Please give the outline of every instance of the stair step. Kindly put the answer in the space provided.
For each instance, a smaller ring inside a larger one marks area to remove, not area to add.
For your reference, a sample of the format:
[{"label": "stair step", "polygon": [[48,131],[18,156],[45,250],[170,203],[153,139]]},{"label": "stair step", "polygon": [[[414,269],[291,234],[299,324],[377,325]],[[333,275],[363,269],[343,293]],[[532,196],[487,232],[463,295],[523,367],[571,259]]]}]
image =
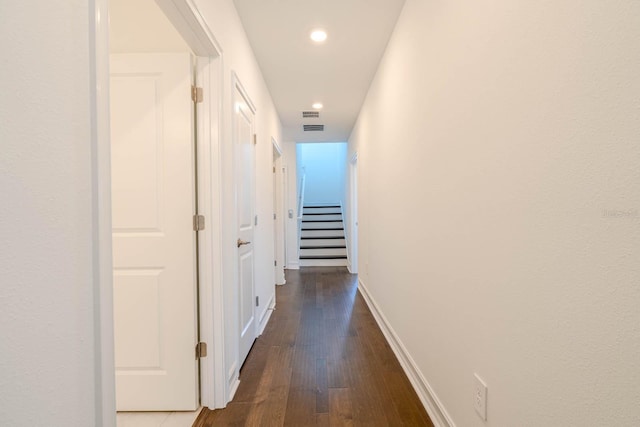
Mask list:
[{"label": "stair step", "polygon": [[310,249],[346,249],[346,245],[322,245],[312,246],[306,245],[300,247],[301,250]]},{"label": "stair step", "polygon": [[319,239],[326,240],[344,240],[344,235],[329,235],[321,236],[323,235],[309,236],[303,236],[305,235],[301,236],[301,240],[315,240]]},{"label": "stair step", "polygon": [[335,247],[346,247],[346,243],[344,238],[342,235],[341,237],[329,239],[323,238],[303,238],[300,243],[301,243],[301,247],[306,247],[304,248],[313,247],[319,247],[323,246],[330,247],[328,246]]},{"label": "stair step", "polygon": [[335,230],[344,229],[344,224],[341,222],[314,222],[312,223],[303,223],[302,230],[319,229],[331,229]]},{"label": "stair step", "polygon": [[304,207],[305,209],[310,208],[316,209],[321,208],[339,208],[342,206],[338,205],[305,205]]},{"label": "stair step", "polygon": [[309,259],[315,258],[324,259],[328,259],[328,257],[347,257],[346,248],[322,248],[302,249],[301,247],[300,254],[300,258]]},{"label": "stair step", "polygon": [[332,223],[343,222],[342,219],[325,219],[311,220],[307,220],[303,219],[302,222],[305,223]]},{"label": "stair step", "polygon": [[341,213],[326,212],[322,212],[320,213],[303,213],[304,216],[326,216],[330,215],[337,216],[341,216]]},{"label": "stair step", "polygon": [[321,266],[329,267],[347,266],[347,259],[300,259],[300,267]]},{"label": "stair step", "polygon": [[308,260],[313,259],[347,259],[347,256],[345,255],[310,255],[308,256],[300,256],[300,259],[304,259]]},{"label": "stair step", "polygon": [[342,221],[342,216],[343,215],[339,214],[327,213],[329,214],[304,214],[302,218],[303,223],[304,222],[311,221]]},{"label": "stair step", "polygon": [[315,208],[305,208],[303,209],[303,213],[304,215],[315,214],[325,214],[340,215],[341,213],[340,208],[335,208],[333,207],[329,208],[317,207]]},{"label": "stair step", "polygon": [[301,233],[301,238],[309,237],[314,238],[337,238],[344,239],[344,234],[342,230],[305,230],[303,229]]}]

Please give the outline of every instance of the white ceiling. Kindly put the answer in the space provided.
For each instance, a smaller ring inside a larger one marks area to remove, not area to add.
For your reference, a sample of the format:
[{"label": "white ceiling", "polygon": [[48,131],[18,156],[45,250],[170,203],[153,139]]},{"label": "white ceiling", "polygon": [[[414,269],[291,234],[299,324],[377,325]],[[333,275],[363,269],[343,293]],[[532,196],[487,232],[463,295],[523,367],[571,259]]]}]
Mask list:
[{"label": "white ceiling", "polygon": [[[300,142],[338,142],[347,141],[387,43],[405,0],[234,0],[237,9],[281,119],[285,140]],[[316,44],[309,39],[310,32],[317,28],[324,28],[328,34],[328,40],[322,44]],[[320,119],[302,119],[302,111],[312,111],[313,102],[322,102],[324,106],[320,113]],[[303,132],[302,124],[325,124],[325,132]]]}]

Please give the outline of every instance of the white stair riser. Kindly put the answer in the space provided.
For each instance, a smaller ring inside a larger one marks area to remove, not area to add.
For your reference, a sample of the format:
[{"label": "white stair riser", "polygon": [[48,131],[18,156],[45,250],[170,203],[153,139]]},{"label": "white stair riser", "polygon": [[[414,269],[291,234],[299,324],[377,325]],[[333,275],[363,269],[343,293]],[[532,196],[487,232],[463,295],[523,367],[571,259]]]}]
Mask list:
[{"label": "white stair riser", "polygon": [[308,223],[303,222],[302,224],[302,228],[305,229],[311,229],[309,228],[318,229],[338,228],[342,228],[344,227],[343,222],[324,222],[320,223],[316,222]]},{"label": "white stair riser", "polygon": [[300,249],[300,256],[321,256],[325,255],[338,256],[347,256],[346,248],[331,248],[327,249],[323,248],[324,249]]},{"label": "white stair riser", "polygon": [[333,215],[303,215],[303,221],[311,220],[312,221],[327,221],[338,220],[342,220],[342,216],[340,214],[337,214]]},{"label": "white stair riser", "polygon": [[345,239],[307,239],[301,241],[301,246],[345,246]]},{"label": "white stair riser", "polygon": [[340,208],[304,208],[303,211],[303,215],[305,214],[320,213],[327,214],[329,213],[338,215],[342,214]]},{"label": "white stair riser", "polygon": [[345,259],[313,260],[300,259],[300,266],[304,267],[313,266],[347,266],[347,260]]},{"label": "white stair riser", "polygon": [[330,236],[330,237],[334,236],[338,236],[342,238],[345,236],[342,230],[306,230],[301,232],[301,237],[309,237],[320,238]]}]

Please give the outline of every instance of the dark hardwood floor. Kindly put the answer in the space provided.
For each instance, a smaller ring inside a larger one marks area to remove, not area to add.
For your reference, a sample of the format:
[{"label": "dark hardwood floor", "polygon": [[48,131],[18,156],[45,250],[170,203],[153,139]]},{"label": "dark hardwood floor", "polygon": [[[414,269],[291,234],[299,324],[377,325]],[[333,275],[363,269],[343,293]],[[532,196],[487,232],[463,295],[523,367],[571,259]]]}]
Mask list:
[{"label": "dark hardwood floor", "polygon": [[265,331],[256,341],[240,373],[241,383],[233,401],[223,410],[203,410],[193,427],[225,426],[433,426],[426,412],[357,289],[357,276],[349,274],[345,268],[321,267],[307,267],[298,271],[287,270],[286,285],[277,288],[277,306]]}]

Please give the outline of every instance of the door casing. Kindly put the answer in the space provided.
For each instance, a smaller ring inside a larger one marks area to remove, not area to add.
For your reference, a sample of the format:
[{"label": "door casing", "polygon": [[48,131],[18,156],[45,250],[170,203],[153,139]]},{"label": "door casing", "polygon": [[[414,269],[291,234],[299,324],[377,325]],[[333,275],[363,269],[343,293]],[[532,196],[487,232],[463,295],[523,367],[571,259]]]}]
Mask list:
[{"label": "door casing", "polygon": [[[219,409],[226,405],[229,394],[224,379],[224,308],[222,302],[222,248],[220,240],[213,237],[221,235],[221,185],[219,172],[221,165],[220,155],[223,70],[222,49],[192,0],[155,0],[198,58],[198,74],[205,96],[198,122],[199,129],[198,154],[201,160],[198,180],[201,211],[209,219],[199,238],[199,263],[207,267],[200,271],[200,307],[201,339],[209,344],[210,356],[201,360],[201,405]],[[111,199],[109,89],[109,57],[108,0],[89,0],[89,31],[92,56],[91,65],[94,71],[90,76],[92,125],[91,129],[92,151],[92,180],[94,235],[93,259],[96,266],[93,283],[95,314],[94,340],[96,425],[115,425],[115,374],[113,326],[113,288],[111,226]]]}]

